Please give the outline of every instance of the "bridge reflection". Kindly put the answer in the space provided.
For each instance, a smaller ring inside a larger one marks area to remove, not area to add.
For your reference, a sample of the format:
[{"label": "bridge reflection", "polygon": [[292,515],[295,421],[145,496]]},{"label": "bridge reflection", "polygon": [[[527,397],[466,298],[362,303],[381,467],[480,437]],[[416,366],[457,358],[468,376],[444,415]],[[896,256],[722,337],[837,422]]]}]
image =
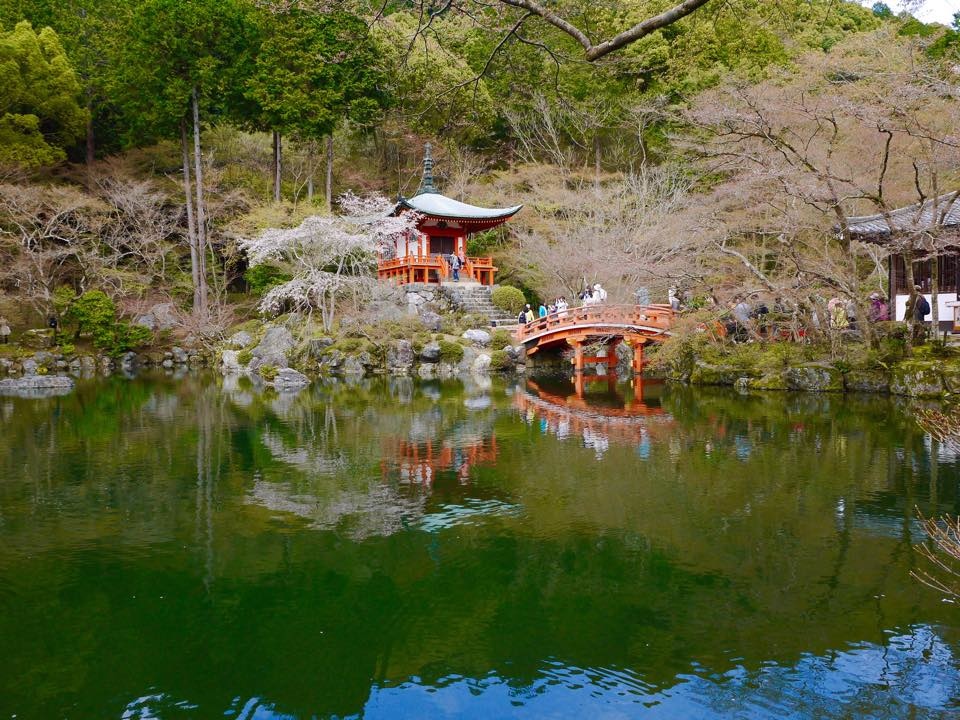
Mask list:
[{"label": "bridge reflection", "polygon": [[[529,423],[539,422],[541,432],[554,435],[561,440],[576,437],[582,438],[584,446],[594,449],[598,456],[606,452],[611,443],[633,446],[643,455],[648,448],[654,438],[668,439],[674,420],[660,405],[658,400],[659,390],[663,383],[659,380],[644,380],[637,376],[629,383],[629,392],[622,395],[615,375],[587,377],[577,373],[573,381],[551,386],[528,379],[526,390],[516,393],[514,403],[524,420]],[[599,385],[606,385],[604,389],[597,393],[593,388]]]}]

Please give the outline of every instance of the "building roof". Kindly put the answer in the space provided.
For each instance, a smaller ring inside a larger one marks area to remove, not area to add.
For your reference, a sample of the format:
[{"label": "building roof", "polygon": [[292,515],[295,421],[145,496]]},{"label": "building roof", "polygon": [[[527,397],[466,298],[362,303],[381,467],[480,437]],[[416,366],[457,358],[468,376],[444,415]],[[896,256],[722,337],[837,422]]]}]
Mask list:
[{"label": "building roof", "polygon": [[435,192],[423,192],[411,198],[399,198],[398,209],[411,209],[424,215],[449,219],[498,220],[505,220],[517,213],[524,206],[520,205],[506,208],[485,208],[461,202]]},{"label": "building roof", "polygon": [[953,191],[922,203],[918,203],[891,211],[887,215],[881,214],[848,218],[848,230],[851,236],[887,236],[891,231],[906,233],[922,231],[937,227],[953,227],[960,226],[960,191]]}]

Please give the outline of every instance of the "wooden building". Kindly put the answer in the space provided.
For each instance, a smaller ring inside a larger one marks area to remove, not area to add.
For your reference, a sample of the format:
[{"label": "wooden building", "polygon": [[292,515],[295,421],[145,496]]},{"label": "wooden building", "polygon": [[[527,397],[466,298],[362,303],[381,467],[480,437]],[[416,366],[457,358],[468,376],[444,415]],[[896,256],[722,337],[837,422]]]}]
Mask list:
[{"label": "wooden building", "polygon": [[[903,248],[915,247],[914,257],[924,258],[913,262],[914,283],[920,286],[920,291],[932,305],[932,289],[935,272],[937,284],[938,316],[944,329],[954,326],[954,319],[960,308],[960,260],[957,254],[960,250],[960,190],[886,213],[848,218],[848,231],[850,239],[877,244],[892,249],[888,259],[888,288],[891,319],[903,320],[910,290],[908,286]],[[930,247],[937,247],[937,258],[930,259]]]},{"label": "wooden building", "polygon": [[474,281],[484,285],[493,285],[496,270],[491,257],[467,257],[467,239],[473,233],[499,226],[518,212],[523,205],[506,208],[483,208],[458,201],[439,193],[434,184],[431,145],[426,145],[422,183],[417,193],[410,198],[399,197],[394,213],[414,211],[422,216],[415,232],[396,237],[393,245],[378,258],[378,279],[404,284],[413,282],[440,283],[453,279],[449,258],[460,253],[467,261],[460,274],[463,281]]}]

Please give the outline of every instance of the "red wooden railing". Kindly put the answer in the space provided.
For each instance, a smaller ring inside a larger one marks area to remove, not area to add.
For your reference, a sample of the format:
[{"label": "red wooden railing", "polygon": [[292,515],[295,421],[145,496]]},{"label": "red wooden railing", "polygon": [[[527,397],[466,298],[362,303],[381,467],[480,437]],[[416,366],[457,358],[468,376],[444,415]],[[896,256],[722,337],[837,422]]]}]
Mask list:
[{"label": "red wooden railing", "polygon": [[[413,282],[443,282],[453,277],[449,262],[441,255],[418,256],[414,254],[388,259],[378,260],[378,279],[399,279],[400,283]],[[490,257],[467,257],[465,266],[461,271],[461,276],[468,279],[472,278],[485,285],[491,285],[497,268]],[[436,280],[430,274],[436,272]]]},{"label": "red wooden railing", "polygon": [[581,328],[643,328],[652,334],[668,332],[674,320],[674,312],[669,305],[619,305],[597,304],[573,308],[548,315],[521,326],[514,333],[514,337],[522,343],[557,332]]}]

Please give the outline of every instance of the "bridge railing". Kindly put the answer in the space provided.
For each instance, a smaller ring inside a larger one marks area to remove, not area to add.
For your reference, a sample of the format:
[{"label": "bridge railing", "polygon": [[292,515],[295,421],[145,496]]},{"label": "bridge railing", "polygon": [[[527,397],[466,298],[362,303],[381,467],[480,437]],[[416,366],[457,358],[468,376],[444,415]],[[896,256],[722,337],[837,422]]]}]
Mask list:
[{"label": "bridge railing", "polygon": [[518,327],[514,334],[517,341],[522,343],[530,339],[550,332],[578,326],[627,326],[650,327],[665,331],[669,329],[674,317],[674,312],[669,305],[619,305],[597,304],[572,308],[551,314]]}]

